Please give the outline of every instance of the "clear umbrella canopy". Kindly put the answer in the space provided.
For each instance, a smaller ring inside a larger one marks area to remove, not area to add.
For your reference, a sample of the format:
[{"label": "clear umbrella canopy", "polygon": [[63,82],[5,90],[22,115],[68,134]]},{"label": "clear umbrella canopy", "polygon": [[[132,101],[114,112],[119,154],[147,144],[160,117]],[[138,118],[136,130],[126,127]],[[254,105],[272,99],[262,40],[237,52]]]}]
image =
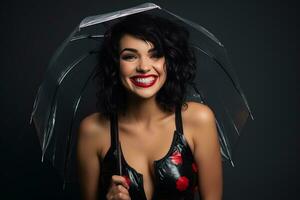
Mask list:
[{"label": "clear umbrella canopy", "polygon": [[36,128],[42,150],[42,161],[49,160],[55,168],[57,168],[65,181],[73,181],[75,170],[76,143],[78,126],[82,118],[93,112],[97,112],[96,105],[96,87],[93,79],[98,63],[99,51],[104,33],[114,24],[129,15],[145,13],[166,18],[186,28],[190,34],[189,42],[194,51],[197,61],[197,71],[194,83],[189,86],[186,99],[189,101],[194,101],[208,105],[215,113],[222,155],[223,159],[229,161],[233,164],[232,157],[232,147],[236,142],[241,130],[250,115],[253,118],[246,99],[240,87],[235,74],[232,69],[225,49],[221,42],[212,34],[201,26],[195,23],[178,16],[152,3],[147,3],[135,7],[110,13],[85,18],[56,51],[49,64],[44,80],[40,86],[34,103],[31,120],[32,120]]}]

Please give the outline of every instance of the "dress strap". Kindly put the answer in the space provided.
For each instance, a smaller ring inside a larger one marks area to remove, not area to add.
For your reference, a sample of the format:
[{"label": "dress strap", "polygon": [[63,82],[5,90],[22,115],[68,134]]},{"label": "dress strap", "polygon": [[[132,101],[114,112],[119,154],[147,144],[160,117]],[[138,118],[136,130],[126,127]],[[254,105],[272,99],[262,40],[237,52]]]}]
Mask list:
[{"label": "dress strap", "polygon": [[181,109],[181,105],[177,106],[176,105],[175,116],[176,130],[181,134],[183,134],[183,127],[182,122]]}]

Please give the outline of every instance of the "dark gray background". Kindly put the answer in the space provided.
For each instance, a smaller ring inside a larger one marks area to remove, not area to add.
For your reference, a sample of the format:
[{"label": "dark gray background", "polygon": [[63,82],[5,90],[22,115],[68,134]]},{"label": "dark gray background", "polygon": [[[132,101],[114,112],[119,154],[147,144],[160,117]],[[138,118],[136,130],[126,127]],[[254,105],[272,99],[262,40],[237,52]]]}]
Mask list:
[{"label": "dark gray background", "polygon": [[[231,168],[224,164],[224,200],[254,200],[299,199],[296,194],[299,189],[299,132],[297,115],[299,114],[299,38],[299,22],[297,13],[300,7],[292,1],[218,1],[213,0],[189,1],[172,1],[153,1],[173,12],[202,25],[212,32],[226,47],[243,89],[253,110],[256,119],[247,125],[235,152],[236,168]],[[61,182],[55,171],[48,165],[40,163],[41,152],[34,129],[29,124],[30,115],[33,101],[38,87],[42,80],[49,60],[53,52],[64,39],[84,17],[134,6],[145,1],[119,1],[115,0],[105,1],[98,0],[82,1],[51,1],[17,1],[1,2],[0,12],[1,28],[1,43],[0,92],[1,98],[0,175],[0,199],[51,199],[74,198],[79,195],[72,190],[62,194],[60,186]]]}]

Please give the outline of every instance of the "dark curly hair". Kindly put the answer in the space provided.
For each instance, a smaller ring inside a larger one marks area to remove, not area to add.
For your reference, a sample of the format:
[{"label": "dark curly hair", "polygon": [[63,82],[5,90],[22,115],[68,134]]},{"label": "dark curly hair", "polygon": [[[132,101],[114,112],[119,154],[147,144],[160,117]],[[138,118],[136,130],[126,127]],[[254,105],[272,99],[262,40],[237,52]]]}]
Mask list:
[{"label": "dark curly hair", "polygon": [[196,62],[193,52],[188,43],[189,34],[186,29],[164,18],[145,14],[136,14],[125,17],[115,24],[105,33],[104,40],[100,49],[99,60],[99,65],[95,76],[98,81],[97,103],[98,111],[107,118],[111,115],[126,111],[127,100],[126,91],[121,82],[119,75],[119,42],[123,35],[128,34],[145,41],[148,41],[152,43],[158,55],[165,57],[167,74],[166,81],[156,96],[156,100],[163,110],[172,112],[177,105],[185,105],[186,88],[188,83],[192,82],[195,76]]}]

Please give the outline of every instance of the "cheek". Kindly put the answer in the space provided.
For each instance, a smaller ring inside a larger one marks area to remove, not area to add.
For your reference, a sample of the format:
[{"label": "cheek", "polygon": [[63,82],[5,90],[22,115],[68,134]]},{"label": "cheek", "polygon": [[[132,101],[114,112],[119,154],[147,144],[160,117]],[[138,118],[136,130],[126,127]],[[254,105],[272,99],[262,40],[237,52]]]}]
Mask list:
[{"label": "cheek", "polygon": [[165,78],[166,80],[167,76],[167,68],[166,63],[164,63],[162,68],[162,72],[161,72]]},{"label": "cheek", "polygon": [[132,66],[130,64],[122,62],[120,62],[120,76],[121,78],[125,78],[130,75],[132,70],[131,71]]}]

